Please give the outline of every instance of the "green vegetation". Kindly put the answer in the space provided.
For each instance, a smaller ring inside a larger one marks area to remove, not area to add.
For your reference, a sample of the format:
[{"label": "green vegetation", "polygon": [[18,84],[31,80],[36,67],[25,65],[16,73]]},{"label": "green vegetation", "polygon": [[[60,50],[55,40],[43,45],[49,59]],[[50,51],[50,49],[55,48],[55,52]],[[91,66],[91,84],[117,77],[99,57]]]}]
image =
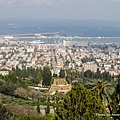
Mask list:
[{"label": "green vegetation", "polygon": [[59,76],[61,78],[65,78],[65,71],[62,69],[60,69]]},{"label": "green vegetation", "polygon": [[46,112],[46,114],[49,114],[50,113],[50,109],[49,105],[47,105]]},{"label": "green vegetation", "polygon": [[49,114],[47,115],[42,117],[38,116],[22,116],[16,120],[55,120],[55,116],[53,114]]},{"label": "green vegetation", "polygon": [[99,97],[100,97],[101,101],[105,101],[106,97],[108,99],[111,94],[112,96],[113,91],[114,93],[114,88],[111,82],[109,82],[99,79],[96,79],[92,80],[86,83],[85,86],[92,91],[95,91]]},{"label": "green vegetation", "polygon": [[101,102],[105,105],[103,106],[107,106],[109,109],[111,115],[112,117],[112,110],[110,105],[111,99],[110,98],[110,94],[111,96],[114,91],[114,88],[110,82],[109,83],[105,81],[97,79],[98,80],[92,80],[92,81],[87,83],[86,86],[89,86],[89,88],[97,93],[97,95],[101,100]]},{"label": "green vegetation", "polygon": [[43,70],[42,80],[43,79],[42,85],[45,86],[50,86],[52,83],[52,75],[50,70],[49,67],[44,67]]},{"label": "green vegetation", "polygon": [[16,69],[14,68],[11,69],[13,70],[15,75],[20,78],[25,79],[26,79],[26,78],[32,82],[32,84],[39,84],[37,83],[41,82],[42,78],[42,69],[40,68],[35,68],[37,69],[30,67],[27,68],[27,70],[25,66],[22,66],[22,69],[18,68],[18,66],[16,66]]},{"label": "green vegetation", "polygon": [[83,60],[81,60],[83,63],[95,61],[95,59],[92,53],[90,56],[90,57],[85,56],[85,57],[81,59]]},{"label": "green vegetation", "polygon": [[108,81],[114,80],[113,79],[113,77],[108,73],[110,72],[106,72],[106,71],[102,73],[101,74],[98,68],[96,73],[95,73],[90,70],[85,71],[84,73],[84,77],[89,78],[98,79],[102,79]]},{"label": "green vegetation", "polygon": [[105,116],[103,116],[101,117],[96,114],[105,114],[106,112],[105,113],[105,108],[99,98],[98,99],[95,93],[92,93],[85,88],[81,85],[76,85],[78,86],[74,86],[70,92],[68,92],[64,99],[63,105],[58,109],[57,116],[58,114],[57,119],[60,120],[74,120],[72,119],[77,120],[104,120],[102,119],[106,120],[109,119]]},{"label": "green vegetation", "polygon": [[0,106],[0,120],[6,120],[7,118],[7,114],[6,109],[1,103]]},{"label": "green vegetation", "polygon": [[111,101],[112,101],[110,104],[110,105],[112,109],[112,113],[117,115],[112,116],[114,117],[114,119],[118,120],[116,119],[120,119],[120,77],[117,82],[117,85],[114,92],[111,97]]},{"label": "green vegetation", "polygon": [[66,72],[67,76],[66,74],[66,79],[69,84],[72,83],[73,80],[78,78],[81,79],[80,73],[75,70],[67,69]]},{"label": "green vegetation", "polygon": [[[40,68],[29,68],[25,69],[23,65],[23,70],[22,70],[17,67],[18,68],[12,70],[9,75],[4,76],[0,75],[0,120],[56,120],[94,120],[112,120],[107,116],[101,116],[101,117],[97,114],[106,114],[106,108],[110,109],[109,110],[109,114],[115,119],[119,119],[120,116],[112,116],[112,114],[119,114],[120,112],[120,77],[116,83],[113,79],[108,72],[105,72],[101,74],[99,70],[95,73],[89,70],[85,72],[83,70],[81,73],[76,70],[69,69],[67,70],[62,70],[61,68],[60,72],[59,77],[55,74],[52,76],[58,77],[53,79],[55,79],[54,84],[59,85],[57,84],[62,84],[66,85],[68,83],[72,83],[75,79],[79,85],[73,84],[72,90],[66,94],[67,95],[58,92],[56,86],[52,84],[51,92],[56,90],[56,91],[55,95],[48,95],[48,91],[44,91],[36,90],[32,88],[30,88],[30,86],[35,87],[38,83],[42,83],[43,87],[44,86],[50,87],[52,83],[52,77],[51,72],[49,67],[44,67],[43,70]],[[41,105],[46,106],[45,111],[46,115],[45,116],[41,116]],[[55,113],[57,113],[54,115],[50,114],[50,106],[51,106],[56,109]],[[72,87],[69,84],[67,87],[63,87],[64,89],[65,90]],[[66,74],[66,79],[65,77]]]},{"label": "green vegetation", "polygon": [[58,75],[54,73],[53,72],[53,77],[58,77]]}]

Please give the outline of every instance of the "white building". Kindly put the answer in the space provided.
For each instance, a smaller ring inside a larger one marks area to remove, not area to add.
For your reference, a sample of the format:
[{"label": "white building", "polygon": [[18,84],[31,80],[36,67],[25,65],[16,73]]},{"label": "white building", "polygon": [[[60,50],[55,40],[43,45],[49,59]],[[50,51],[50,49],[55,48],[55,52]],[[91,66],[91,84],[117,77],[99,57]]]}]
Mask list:
[{"label": "white building", "polygon": [[63,46],[69,47],[68,46],[70,47],[71,46],[88,46],[88,41],[86,40],[63,40]]}]

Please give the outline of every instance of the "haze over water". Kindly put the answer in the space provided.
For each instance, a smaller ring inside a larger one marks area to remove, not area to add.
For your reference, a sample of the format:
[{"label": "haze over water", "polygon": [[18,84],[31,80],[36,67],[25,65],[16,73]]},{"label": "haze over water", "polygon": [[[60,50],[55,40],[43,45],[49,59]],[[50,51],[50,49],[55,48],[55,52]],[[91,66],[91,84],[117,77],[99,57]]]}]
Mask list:
[{"label": "haze over water", "polygon": [[118,20],[109,20],[85,19],[76,19],[78,20],[70,19],[50,19],[46,20],[42,19],[34,20],[29,20],[25,19],[27,20],[1,20],[0,23],[0,35],[6,35],[23,34],[41,33],[46,32],[59,32],[60,35],[67,36],[76,36],[87,37],[85,36],[94,37],[119,37],[120,35],[120,21]]}]

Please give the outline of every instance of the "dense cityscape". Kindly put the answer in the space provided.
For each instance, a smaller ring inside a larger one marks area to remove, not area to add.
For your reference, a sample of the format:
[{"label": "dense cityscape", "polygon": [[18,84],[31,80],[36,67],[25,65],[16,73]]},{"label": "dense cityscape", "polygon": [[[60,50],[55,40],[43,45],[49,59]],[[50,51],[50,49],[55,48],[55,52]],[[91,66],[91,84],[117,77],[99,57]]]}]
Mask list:
[{"label": "dense cityscape", "polygon": [[[88,37],[81,37],[77,36],[73,37],[66,37],[55,35],[48,37],[44,35],[38,34],[40,39],[44,38],[44,40],[31,40],[31,38],[36,39],[36,36],[28,36],[24,35],[20,36],[1,36],[0,45],[0,108],[0,112],[1,120],[28,120],[30,117],[30,120],[36,119],[37,120],[55,120],[53,119],[62,120],[77,120],[82,119],[93,120],[91,119],[100,120],[118,120],[120,117],[120,77],[119,79],[120,71],[120,46],[119,42],[107,43],[101,42],[108,38],[100,37],[96,37],[96,41],[91,41],[92,38]],[[45,43],[48,39],[48,38],[53,39],[53,43],[49,42]],[[89,119],[89,114],[91,116]]]},{"label": "dense cityscape", "polygon": [[0,0],[0,120],[120,120],[120,17],[119,13],[120,9],[120,0]]}]

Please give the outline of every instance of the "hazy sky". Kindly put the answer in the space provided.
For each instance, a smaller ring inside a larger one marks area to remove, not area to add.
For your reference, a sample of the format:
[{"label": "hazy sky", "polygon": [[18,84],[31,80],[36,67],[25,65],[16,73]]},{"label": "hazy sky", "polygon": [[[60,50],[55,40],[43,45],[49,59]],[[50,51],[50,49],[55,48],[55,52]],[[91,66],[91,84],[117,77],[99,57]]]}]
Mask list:
[{"label": "hazy sky", "polygon": [[3,18],[11,19],[15,19],[19,18],[26,19],[24,18],[33,19],[42,19],[46,18],[53,19],[51,18],[64,19],[120,19],[120,0],[0,0],[0,19],[5,19]]}]

